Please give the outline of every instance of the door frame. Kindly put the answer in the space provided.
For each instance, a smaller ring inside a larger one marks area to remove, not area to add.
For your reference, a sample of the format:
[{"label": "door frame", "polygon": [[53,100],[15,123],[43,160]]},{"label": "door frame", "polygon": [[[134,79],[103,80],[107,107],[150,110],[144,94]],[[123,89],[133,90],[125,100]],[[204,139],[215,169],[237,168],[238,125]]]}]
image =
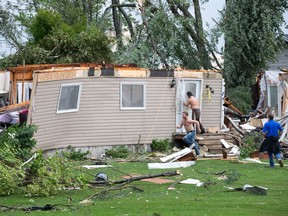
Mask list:
[{"label": "door frame", "polygon": [[[187,90],[188,91],[190,90],[186,89],[186,85],[185,84],[191,83],[195,83],[196,85],[196,92],[195,96],[193,92],[193,95],[198,99],[200,110],[202,107],[202,97],[203,91],[202,93],[203,85],[203,79],[195,78],[178,78],[176,88],[176,107],[175,111],[176,121],[176,125],[178,125],[182,118],[182,112],[186,109],[187,109],[183,104],[183,100],[187,102],[188,98],[186,94]],[[179,129],[177,129],[177,132],[185,132],[185,129],[183,128]],[[191,118],[192,111],[189,112],[189,117]],[[180,98],[178,94],[181,94],[182,97]]]}]

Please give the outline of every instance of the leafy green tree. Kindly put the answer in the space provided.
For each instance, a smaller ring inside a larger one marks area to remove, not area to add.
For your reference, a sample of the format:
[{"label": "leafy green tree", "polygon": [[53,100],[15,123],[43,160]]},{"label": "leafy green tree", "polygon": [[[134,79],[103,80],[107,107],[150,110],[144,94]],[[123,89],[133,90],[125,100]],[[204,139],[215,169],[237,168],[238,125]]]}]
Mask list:
[{"label": "leafy green tree", "polygon": [[[142,22],[136,25],[135,36],[131,38],[131,41],[122,49],[118,50],[117,60],[121,63],[128,59],[130,63],[138,59],[137,63],[145,67],[162,67],[171,68],[180,67],[192,69],[198,69],[202,68],[207,69],[212,69],[212,67],[209,56],[209,52],[213,52],[213,50],[209,49],[209,44],[203,29],[202,18],[200,10],[200,1],[196,0],[191,3],[188,1],[176,1],[168,0],[166,1],[160,1],[157,3],[153,1],[147,1],[143,4],[138,6],[141,16]],[[194,11],[194,16],[190,11]]]},{"label": "leafy green tree", "polygon": [[249,86],[255,79],[255,75],[262,69],[266,69],[269,62],[273,62],[281,45],[282,37],[283,33],[281,27],[284,22],[283,14],[287,8],[288,4],[286,0],[256,0],[252,1],[248,0],[226,0],[226,7],[222,15],[222,30],[225,36],[225,46],[224,57],[225,61],[224,66],[224,75],[227,87],[232,88],[236,86]]},{"label": "leafy green tree", "polygon": [[20,48],[22,47],[22,45],[19,39],[20,35],[19,31],[17,30],[17,26],[13,17],[1,4],[0,7],[0,34],[10,46]]},{"label": "leafy green tree", "polygon": [[[136,62],[142,67],[158,68],[162,67],[169,68],[180,67],[192,69],[212,69],[209,55],[214,53],[213,47],[207,39],[203,27],[202,18],[200,8],[207,0],[180,1],[176,0],[150,1],[136,1],[128,0],[124,1],[114,0],[108,1],[96,0],[25,0],[25,7],[20,8],[20,4],[13,4],[9,11],[10,17],[14,18],[14,24],[23,30],[26,34],[27,41],[23,43],[23,47],[16,47],[17,53],[9,58],[1,59],[2,66],[22,64],[25,55],[26,64],[43,63],[54,63],[78,61],[101,61],[119,63],[132,63]],[[113,45],[114,54],[112,59],[109,45]],[[98,37],[92,37],[96,31]],[[103,41],[99,46],[94,44]],[[101,50],[94,51],[98,46]],[[104,34],[108,36],[109,40],[105,38]],[[37,53],[36,57],[32,53]]]},{"label": "leafy green tree", "polygon": [[36,144],[36,140],[33,137],[33,136],[37,129],[38,128],[34,125],[23,126],[13,125],[1,133],[0,145],[0,149],[1,148],[6,145],[10,145],[9,146],[14,149],[15,153],[19,159],[23,160],[27,160],[32,155],[31,150],[32,152],[32,148],[34,148]]},{"label": "leafy green tree", "polygon": [[27,65],[28,64],[51,63],[88,62],[102,62],[104,61],[111,62],[111,50],[109,44],[109,40],[106,35],[95,26],[87,26],[85,19],[80,19],[72,25],[65,23],[63,18],[59,13],[42,9],[39,9],[37,13],[34,17],[30,18],[30,23],[22,15],[19,19],[26,28],[27,32],[30,37],[27,43],[13,55],[6,58],[1,61],[2,67],[20,64],[22,64],[24,58]]}]

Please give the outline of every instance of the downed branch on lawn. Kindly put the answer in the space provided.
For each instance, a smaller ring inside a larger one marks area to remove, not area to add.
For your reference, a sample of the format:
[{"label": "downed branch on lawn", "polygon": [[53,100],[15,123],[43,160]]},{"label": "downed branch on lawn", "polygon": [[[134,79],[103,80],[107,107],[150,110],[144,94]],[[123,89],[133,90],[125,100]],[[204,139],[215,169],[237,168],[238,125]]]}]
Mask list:
[{"label": "downed branch on lawn", "polygon": [[156,174],[151,174],[142,176],[138,176],[125,179],[118,180],[114,181],[90,181],[89,183],[93,185],[96,184],[107,184],[111,185],[116,184],[124,184],[144,179],[159,177],[163,177],[179,175],[181,174],[180,170],[178,170],[174,171],[168,172]]},{"label": "downed branch on lawn", "polygon": [[54,205],[48,204],[46,204],[46,205],[42,207],[40,206],[23,207],[15,207],[11,206],[1,205],[0,206],[1,211],[19,211],[19,210],[27,212],[34,211],[42,211],[57,210],[61,210],[63,209],[54,208],[57,206],[62,206],[67,207],[71,209],[72,205],[55,204]]}]

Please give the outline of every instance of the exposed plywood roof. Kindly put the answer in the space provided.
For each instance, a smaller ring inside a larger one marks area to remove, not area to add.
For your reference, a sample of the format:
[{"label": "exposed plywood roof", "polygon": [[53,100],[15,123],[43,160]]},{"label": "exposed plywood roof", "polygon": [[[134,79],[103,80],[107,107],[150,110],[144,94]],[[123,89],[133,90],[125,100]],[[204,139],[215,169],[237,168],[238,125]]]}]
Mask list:
[{"label": "exposed plywood roof", "polygon": [[69,63],[67,64],[42,64],[24,65],[20,65],[16,67],[9,67],[7,70],[14,73],[21,72],[24,70],[28,72],[29,71],[42,70],[55,68],[72,67],[94,67],[117,68],[134,68],[138,66],[135,64],[112,64],[94,63]]}]

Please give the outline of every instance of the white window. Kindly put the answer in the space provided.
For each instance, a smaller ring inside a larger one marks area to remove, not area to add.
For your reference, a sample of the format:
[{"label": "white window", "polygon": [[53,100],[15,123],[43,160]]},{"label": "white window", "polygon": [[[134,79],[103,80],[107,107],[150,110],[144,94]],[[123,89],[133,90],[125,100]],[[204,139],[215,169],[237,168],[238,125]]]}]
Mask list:
[{"label": "white window", "polygon": [[120,96],[121,110],[132,110],[142,109],[142,110],[146,108],[146,83],[142,82],[122,82],[121,85]]},{"label": "white window", "polygon": [[[268,105],[271,109],[271,111],[274,111],[275,115],[278,116],[282,114],[278,113],[279,104],[278,101],[279,103],[278,92],[278,86],[276,85],[271,85],[269,86],[268,87],[268,96],[269,94],[268,101]],[[280,106],[280,108],[279,111],[281,108]]]},{"label": "white window", "polygon": [[58,101],[57,112],[58,113],[76,112],[79,110],[80,98],[82,86],[82,83],[72,83],[70,84],[62,84],[61,87]]}]

